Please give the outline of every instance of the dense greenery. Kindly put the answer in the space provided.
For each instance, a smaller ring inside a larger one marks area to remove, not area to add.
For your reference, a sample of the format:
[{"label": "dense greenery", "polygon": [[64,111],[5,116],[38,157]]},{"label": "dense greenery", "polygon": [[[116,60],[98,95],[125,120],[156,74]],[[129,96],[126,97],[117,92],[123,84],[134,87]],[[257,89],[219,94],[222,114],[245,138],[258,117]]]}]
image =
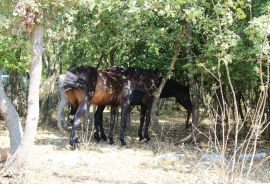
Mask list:
[{"label": "dense greenery", "polygon": [[[188,83],[187,73],[188,69],[185,48],[187,42],[186,23],[191,25],[193,33],[192,47],[196,66],[195,75],[198,85],[204,88],[210,94],[214,86],[219,85],[220,80],[225,86],[230,79],[237,90],[248,95],[251,91],[255,92],[265,85],[267,62],[269,62],[270,7],[270,2],[266,0],[253,1],[247,0],[220,0],[216,1],[200,0],[131,0],[127,1],[117,0],[113,1],[105,0],[81,0],[73,1],[67,0],[59,1],[49,0],[51,1],[32,0],[33,7],[37,9],[36,13],[41,23],[45,25],[46,30],[44,50],[44,79],[56,71],[63,71],[71,67],[86,65],[97,66],[100,60],[100,68],[105,68],[113,65],[136,66],[158,70],[165,73],[173,55],[176,41],[180,40],[181,50],[172,76],[183,83]],[[0,51],[0,69],[15,70],[23,74],[28,70],[29,52],[30,43],[26,42],[29,35],[21,31],[22,27],[16,26],[17,16],[20,12],[19,7],[15,7],[16,1],[3,0],[0,4]],[[230,78],[226,77],[229,71]]]}]

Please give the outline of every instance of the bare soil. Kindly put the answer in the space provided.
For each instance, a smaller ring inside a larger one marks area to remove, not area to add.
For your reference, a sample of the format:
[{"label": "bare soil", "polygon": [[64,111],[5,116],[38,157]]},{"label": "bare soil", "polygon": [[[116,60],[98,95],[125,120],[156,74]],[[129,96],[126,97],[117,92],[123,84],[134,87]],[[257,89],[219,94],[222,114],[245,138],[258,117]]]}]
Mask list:
[{"label": "bare soil", "polygon": [[[115,145],[109,145],[108,142],[101,142],[97,143],[91,138],[80,131],[82,144],[79,150],[72,150],[69,145],[69,132],[59,132],[56,128],[43,128],[39,127],[36,137],[36,141],[23,173],[19,178],[12,178],[0,177],[0,184],[13,183],[42,184],[61,184],[86,183],[93,184],[97,183],[120,184],[155,184],[210,183],[223,183],[228,176],[224,175],[219,163],[221,160],[205,156],[203,145],[208,145],[208,143],[178,145],[176,142],[190,132],[184,128],[185,114],[161,115],[159,119],[165,130],[167,137],[166,142],[159,142],[156,138],[154,131],[151,131],[151,139],[149,143],[141,142],[137,139],[138,121],[139,117],[136,113],[132,115],[131,122],[126,133],[128,146],[121,147],[118,139],[118,135],[119,124],[115,128]],[[244,178],[237,179],[237,183],[270,183],[269,168],[269,161],[259,166],[248,179]],[[0,147],[4,148],[9,146],[9,141],[8,132],[3,123],[0,123]],[[108,127],[107,118],[105,118],[105,127]],[[0,170],[4,165],[4,163],[0,163]]]}]

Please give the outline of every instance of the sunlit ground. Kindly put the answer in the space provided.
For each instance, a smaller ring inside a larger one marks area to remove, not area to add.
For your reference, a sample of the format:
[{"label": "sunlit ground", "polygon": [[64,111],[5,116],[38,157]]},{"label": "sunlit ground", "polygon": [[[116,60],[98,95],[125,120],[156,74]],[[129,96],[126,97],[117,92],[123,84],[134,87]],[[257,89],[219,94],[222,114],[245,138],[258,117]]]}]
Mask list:
[{"label": "sunlit ground", "polygon": [[[148,183],[164,183],[169,184],[192,183],[221,183],[230,176],[223,174],[219,158],[213,153],[207,155],[204,151],[209,150],[209,144],[206,140],[197,144],[178,144],[179,140],[187,135],[191,131],[185,129],[185,113],[171,112],[162,113],[159,117],[160,123],[165,131],[166,138],[166,142],[159,142],[153,129],[150,130],[152,139],[147,143],[138,141],[137,134],[139,123],[139,117],[136,111],[132,115],[131,122],[128,126],[126,135],[128,145],[125,147],[120,146],[119,138],[119,122],[115,127],[115,145],[110,145],[106,142],[97,143],[80,131],[82,144],[80,149],[75,151],[71,150],[68,144],[69,140],[69,132],[59,132],[56,128],[45,128],[40,126],[37,133],[35,145],[27,163],[24,174],[19,178],[0,178],[1,183],[16,183],[43,184],[63,183],[67,184],[72,183],[121,183],[125,184],[130,183],[135,183],[139,184]],[[259,167],[251,174],[249,179],[240,178],[236,183],[270,183],[269,160]],[[0,147],[7,147],[9,144],[8,132],[2,122],[1,124],[0,139]],[[106,127],[106,132],[108,132],[108,119],[109,113],[105,112],[104,126]],[[260,163],[261,160],[255,160],[255,164]],[[207,133],[207,128],[203,128]]]}]

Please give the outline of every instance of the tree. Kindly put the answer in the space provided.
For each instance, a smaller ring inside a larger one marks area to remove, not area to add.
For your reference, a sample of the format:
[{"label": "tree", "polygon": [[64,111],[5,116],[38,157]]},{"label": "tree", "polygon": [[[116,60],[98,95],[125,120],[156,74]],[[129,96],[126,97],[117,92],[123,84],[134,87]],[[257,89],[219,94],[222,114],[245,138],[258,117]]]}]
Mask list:
[{"label": "tree", "polygon": [[1,80],[0,81],[0,112],[3,116],[6,123],[7,121],[7,126],[9,131],[10,141],[10,151],[12,155],[17,149],[20,143],[23,133],[22,127],[19,118],[19,116],[16,110],[5,93]]},{"label": "tree", "polygon": [[[42,62],[43,40],[43,35],[44,29],[42,25],[37,21],[38,17],[38,12],[35,6],[33,6],[37,4],[31,4],[26,1],[19,1],[15,9],[19,16],[23,17],[22,22],[29,33],[30,33],[32,41],[32,54],[30,74],[29,94],[28,99],[28,111],[26,119],[26,124],[23,136],[18,148],[12,156],[8,161],[5,168],[5,171],[12,174],[17,174],[23,166],[31,150],[31,148],[34,142],[37,126],[39,115],[39,89],[41,78]],[[13,142],[12,138],[15,139],[18,137],[11,137],[11,142]]]}]

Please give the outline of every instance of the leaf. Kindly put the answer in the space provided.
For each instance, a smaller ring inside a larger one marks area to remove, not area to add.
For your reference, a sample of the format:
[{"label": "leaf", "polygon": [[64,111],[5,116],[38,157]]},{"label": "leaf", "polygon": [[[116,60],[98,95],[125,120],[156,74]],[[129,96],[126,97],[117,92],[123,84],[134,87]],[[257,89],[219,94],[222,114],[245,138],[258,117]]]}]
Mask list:
[{"label": "leaf", "polygon": [[241,8],[237,8],[236,10],[237,14],[237,17],[239,20],[244,19],[246,18],[246,14],[244,12]]}]

